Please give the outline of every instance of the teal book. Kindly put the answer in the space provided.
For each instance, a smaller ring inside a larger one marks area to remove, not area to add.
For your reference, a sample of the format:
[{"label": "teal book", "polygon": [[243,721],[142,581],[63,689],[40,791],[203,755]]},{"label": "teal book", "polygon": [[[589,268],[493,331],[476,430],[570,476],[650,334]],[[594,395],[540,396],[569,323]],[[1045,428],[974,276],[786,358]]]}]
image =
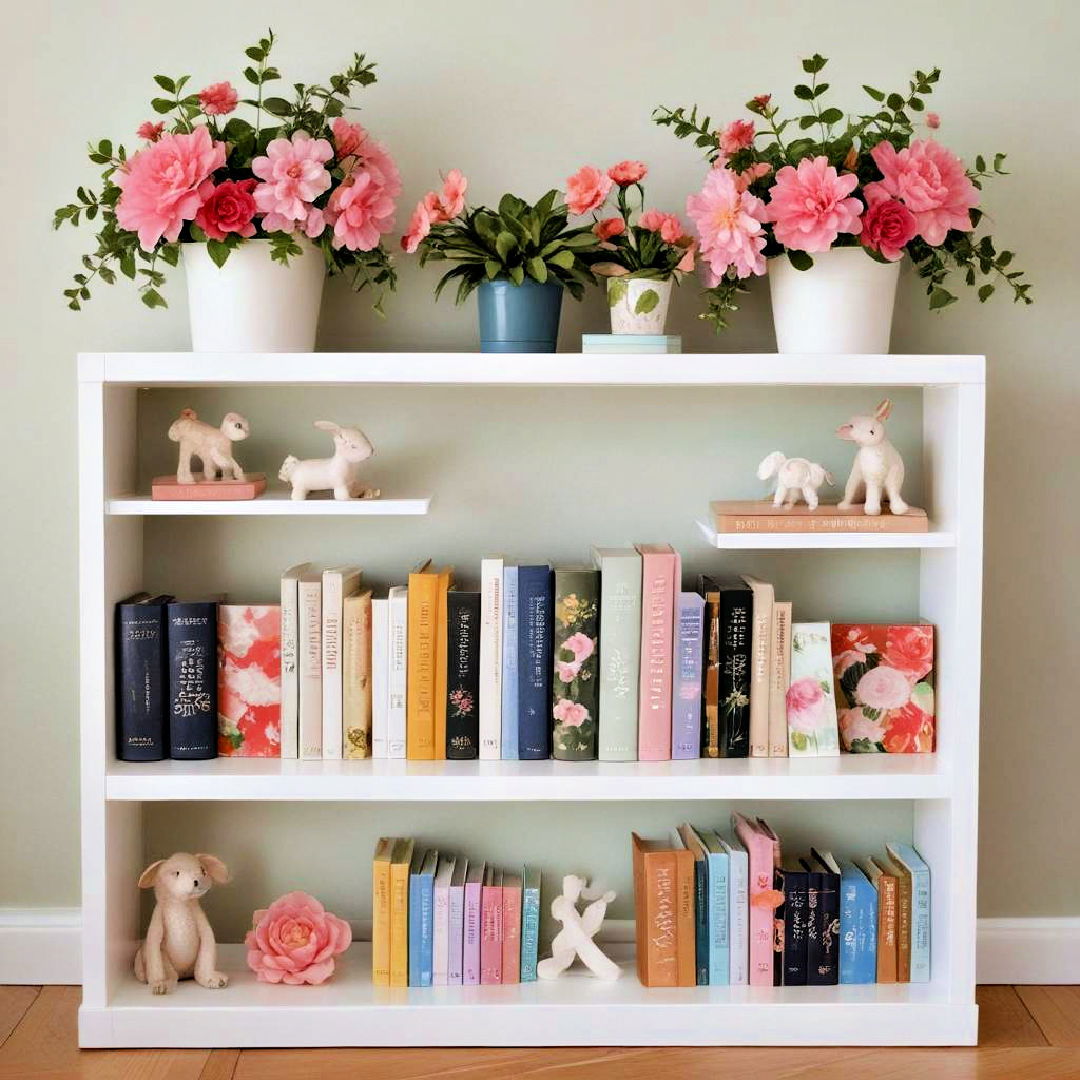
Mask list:
[{"label": "teal book", "polygon": [[682,350],[682,340],[680,335],[597,334],[582,334],[582,353],[587,354],[679,354]]},{"label": "teal book", "polygon": [[728,985],[730,980],[730,904],[729,855],[719,836],[711,829],[698,829],[698,834],[706,850],[708,925],[708,985]]},{"label": "teal book", "polygon": [[877,890],[861,869],[848,859],[841,862],[840,961],[839,980],[841,984],[875,984],[877,971],[876,948],[878,911]]},{"label": "teal book", "polygon": [[709,985],[709,940],[710,936],[708,894],[707,850],[695,829],[688,823],[678,827],[673,837],[676,846],[682,846],[691,852],[694,858],[694,883],[695,977],[697,986]]},{"label": "teal book", "polygon": [[553,718],[552,757],[564,760],[592,760],[597,759],[600,573],[591,567],[556,568],[554,575],[554,622],[551,714]]},{"label": "teal book", "polygon": [[600,633],[598,758],[603,761],[635,761],[638,755],[638,732],[641,631],[642,564],[640,555],[635,549],[593,548],[593,563],[600,571]]},{"label": "teal book", "polygon": [[930,869],[912,845],[896,842],[885,845],[890,858],[911,874],[912,881],[910,982],[915,983],[930,980],[931,946],[930,875]]},{"label": "teal book", "polygon": [[432,848],[414,854],[409,873],[409,935],[408,940],[409,971],[408,986],[432,986],[433,968],[434,906],[433,887],[438,861],[438,852]]},{"label": "teal book", "polygon": [[520,979],[521,983],[537,981],[538,948],[539,942],[541,871],[535,867],[526,867],[523,878],[521,936]]}]

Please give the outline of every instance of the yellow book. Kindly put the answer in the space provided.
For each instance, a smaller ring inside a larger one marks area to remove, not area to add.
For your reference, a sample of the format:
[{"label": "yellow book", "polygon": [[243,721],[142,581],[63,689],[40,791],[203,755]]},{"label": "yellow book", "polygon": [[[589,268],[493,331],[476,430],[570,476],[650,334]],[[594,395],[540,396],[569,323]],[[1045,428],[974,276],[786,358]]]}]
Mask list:
[{"label": "yellow book", "polygon": [[410,839],[396,839],[391,856],[390,871],[389,984],[393,987],[408,987],[408,920],[409,870],[413,852],[414,841]]},{"label": "yellow book", "polygon": [[[446,688],[445,655],[446,651],[445,594],[450,582],[451,572],[448,568],[437,572],[427,565],[409,574],[407,630],[407,681],[406,730],[407,758],[429,760],[445,756],[445,696]],[[438,747],[436,739],[436,717],[442,715],[442,745]]]},{"label": "yellow book", "polygon": [[372,690],[372,622],[371,589],[345,598],[343,602],[343,633],[342,670],[343,692],[343,751],[345,759],[363,759],[371,756]]},{"label": "yellow book", "polygon": [[375,986],[388,986],[390,982],[390,877],[391,859],[395,843],[394,838],[384,837],[378,841],[373,860],[372,921],[372,979]]},{"label": "yellow book", "polygon": [[438,572],[438,612],[436,630],[436,653],[434,697],[434,759],[446,759],[446,738],[448,663],[448,610],[447,593],[452,587],[452,571],[449,567]]}]

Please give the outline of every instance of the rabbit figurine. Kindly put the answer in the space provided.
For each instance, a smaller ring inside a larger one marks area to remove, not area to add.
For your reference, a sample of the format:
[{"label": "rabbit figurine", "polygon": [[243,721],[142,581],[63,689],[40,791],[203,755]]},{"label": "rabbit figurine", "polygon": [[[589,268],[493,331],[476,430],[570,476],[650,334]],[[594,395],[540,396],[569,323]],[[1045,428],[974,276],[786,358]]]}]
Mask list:
[{"label": "rabbit figurine", "polygon": [[360,429],[343,427],[331,421],[319,420],[314,423],[314,427],[331,433],[334,441],[334,454],[333,458],[300,460],[291,455],[287,456],[279,472],[279,479],[292,485],[292,500],[304,500],[311,491],[332,490],[335,499],[340,500],[377,498],[381,493],[379,489],[365,488],[360,485],[358,477],[359,465],[374,455],[373,446]]},{"label": "rabbit figurine", "polygon": [[874,516],[880,515],[883,493],[888,500],[890,512],[897,515],[906,514],[910,506],[902,499],[901,490],[905,474],[903,459],[886,436],[885,421],[891,413],[891,402],[887,398],[878,405],[873,414],[856,416],[836,430],[836,435],[842,439],[855,442],[859,447],[847,482],[843,499],[837,506],[841,509],[850,509],[860,501],[864,501],[864,514]]},{"label": "rabbit figurine", "polygon": [[804,458],[786,458],[781,451],[773,451],[759,465],[757,474],[759,479],[766,480],[776,474],[777,479],[773,505],[777,507],[785,505],[789,508],[795,507],[801,493],[810,510],[815,510],[819,502],[817,490],[822,484],[834,485],[833,476],[825,467]]}]

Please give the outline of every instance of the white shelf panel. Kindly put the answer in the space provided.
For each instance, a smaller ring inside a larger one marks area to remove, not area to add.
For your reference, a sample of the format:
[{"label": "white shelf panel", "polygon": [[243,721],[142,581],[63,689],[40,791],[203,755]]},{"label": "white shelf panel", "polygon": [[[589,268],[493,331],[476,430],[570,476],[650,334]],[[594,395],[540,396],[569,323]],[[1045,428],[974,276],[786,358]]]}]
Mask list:
[{"label": "white shelf panel", "polygon": [[432,496],[408,499],[361,499],[341,501],[330,498],[311,498],[293,501],[287,492],[274,492],[249,500],[196,501],[156,500],[140,496],[123,496],[106,500],[106,512],[111,515],[156,516],[368,516],[416,516],[428,514]]},{"label": "white shelf panel", "polygon": [[949,798],[952,778],[941,769],[937,755],[843,755],[831,759],[711,759],[640,763],[537,761],[417,761],[413,760],[309,761],[270,759],[219,758],[206,761],[112,762],[106,778],[106,798],[116,801],[254,800],[283,801],[478,802],[797,799],[808,800],[898,799],[908,800]]},{"label": "white shelf panel", "polygon": [[259,984],[245,966],[243,946],[221,946],[220,965],[231,977],[228,988],[213,992],[184,981],[169,995],[157,996],[129,977],[105,1007],[80,1010],[80,1044],[85,1047],[457,1046],[602,1045],[925,1045],[974,1044],[978,1013],[975,1004],[951,1003],[937,984],[777,988],[713,987],[666,989],[641,987],[634,973],[631,948],[612,949],[624,970],[622,979],[606,984],[574,970],[559,980],[516,985],[399,989],[375,988],[370,981],[370,945],[356,944],[342,958],[334,978],[320,987]]},{"label": "white shelf panel", "polygon": [[936,549],[956,547],[956,533],[932,530],[924,533],[859,532],[801,533],[719,533],[707,522],[699,520],[696,525],[707,543],[721,550],[742,551],[781,550],[837,550]]}]

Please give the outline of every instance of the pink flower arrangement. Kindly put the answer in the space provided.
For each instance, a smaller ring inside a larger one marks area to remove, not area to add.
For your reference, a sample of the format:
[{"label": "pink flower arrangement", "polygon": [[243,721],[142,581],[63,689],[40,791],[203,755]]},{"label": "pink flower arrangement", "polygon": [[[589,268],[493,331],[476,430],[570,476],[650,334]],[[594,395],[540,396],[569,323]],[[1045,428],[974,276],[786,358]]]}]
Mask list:
[{"label": "pink flower arrangement", "polygon": [[864,208],[860,200],[849,196],[858,185],[858,177],[851,173],[840,176],[824,155],[811,159],[803,158],[796,167],[786,166],[777,172],[767,208],[768,218],[774,225],[774,235],[777,242],[792,250],[814,253],[829,250],[841,233],[858,234],[862,228],[860,214]]},{"label": "pink flower arrangement", "polygon": [[227,115],[235,110],[239,99],[236,91],[227,80],[210,85],[198,93],[198,98],[201,111],[208,116]]},{"label": "pink flower arrangement", "polygon": [[327,139],[314,139],[305,131],[297,131],[289,138],[273,139],[267,146],[265,155],[254,158],[251,165],[253,174],[262,181],[254,190],[254,199],[259,211],[264,215],[263,226],[267,231],[292,231],[298,222],[306,222],[309,210],[315,199],[329,189],[332,180],[325,166],[335,153]]},{"label": "pink flower arrangement", "polygon": [[870,184],[864,188],[864,195],[867,201],[867,210],[863,220],[862,244],[878,252],[889,261],[897,261],[903,257],[906,245],[918,234],[918,226],[915,216],[902,202],[883,193],[878,185]]},{"label": "pink flower arrangement", "polygon": [[740,279],[765,273],[765,260],[762,252],[767,242],[764,227],[767,216],[765,207],[761,200],[740,187],[731,172],[723,169],[715,169],[708,172],[702,191],[687,198],[687,213],[695,225],[699,240],[699,251],[705,265],[707,286],[715,287],[730,270]]},{"label": "pink flower arrangement", "polygon": [[753,145],[755,133],[755,125],[753,120],[734,120],[717,136],[717,143],[722,154],[730,156]]},{"label": "pink flower arrangement", "polygon": [[611,177],[592,166],[586,165],[566,180],[566,204],[571,213],[577,215],[584,215],[596,210],[605,202],[614,182]]},{"label": "pink flower arrangement", "polygon": [[624,234],[626,230],[626,223],[622,218],[613,216],[597,221],[593,227],[594,232],[600,241],[606,241],[616,236]]},{"label": "pink flower arrangement", "polygon": [[243,237],[251,237],[256,233],[253,221],[256,210],[256,202],[252,195],[257,182],[253,179],[237,181],[227,180],[216,186],[201,205],[194,219],[196,225],[211,239],[224,240],[228,234],[233,233]]},{"label": "pink flower arrangement", "polygon": [[253,929],[246,934],[247,962],[259,982],[319,985],[332,976],[335,969],[335,958],[347,949],[353,939],[349,923],[326,911],[319,901],[304,892],[296,891],[287,894],[274,901],[268,909],[256,911],[253,917]]},{"label": "pink flower arrangement", "polygon": [[584,705],[562,697],[553,708],[553,718],[567,727],[580,727],[590,716]]},{"label": "pink flower arrangement", "polygon": [[327,217],[333,224],[333,248],[344,247],[351,251],[371,251],[380,245],[382,236],[392,230],[394,222],[394,195],[369,172],[352,174],[348,182],[336,188],[330,197],[327,207]]}]

